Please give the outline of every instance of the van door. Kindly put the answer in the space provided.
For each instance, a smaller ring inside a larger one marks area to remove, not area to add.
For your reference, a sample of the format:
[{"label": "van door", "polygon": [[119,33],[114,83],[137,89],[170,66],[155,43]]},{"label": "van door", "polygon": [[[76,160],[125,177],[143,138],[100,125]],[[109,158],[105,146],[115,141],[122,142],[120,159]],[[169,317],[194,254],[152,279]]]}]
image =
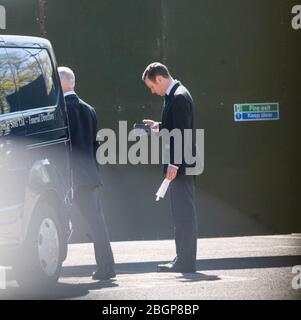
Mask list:
[{"label": "van door", "polygon": [[28,172],[29,174],[27,187],[31,196],[31,202],[38,201],[40,197],[50,191],[55,193],[60,200],[60,204],[64,204],[71,186],[70,161],[70,144],[68,124],[64,100],[58,84],[56,69],[52,62],[47,50],[42,48],[8,48],[7,52],[16,74],[16,81],[20,106],[24,119],[26,128],[25,132],[28,161]]},{"label": "van door", "polygon": [[25,123],[24,118],[19,108],[17,93],[14,75],[8,59],[7,53],[5,47],[0,47],[0,244],[12,244],[17,242],[20,234],[20,219],[23,209],[23,203],[25,186],[24,185],[25,166],[23,161],[25,148],[23,141],[25,133]]}]

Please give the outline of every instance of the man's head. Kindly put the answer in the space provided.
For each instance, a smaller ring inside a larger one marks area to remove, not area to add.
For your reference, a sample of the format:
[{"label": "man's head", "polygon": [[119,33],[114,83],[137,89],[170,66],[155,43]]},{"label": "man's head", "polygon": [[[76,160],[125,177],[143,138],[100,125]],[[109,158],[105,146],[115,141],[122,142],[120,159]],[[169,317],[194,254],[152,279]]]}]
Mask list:
[{"label": "man's head", "polygon": [[165,95],[168,88],[172,81],[172,78],[166,66],[158,62],[157,62],[150,64],[145,70],[143,74],[142,79],[145,83],[152,93],[160,96],[164,96]]},{"label": "man's head", "polygon": [[66,67],[59,67],[58,70],[59,76],[60,78],[63,91],[65,93],[69,91],[74,91],[75,85],[75,77],[74,73],[70,68]]}]

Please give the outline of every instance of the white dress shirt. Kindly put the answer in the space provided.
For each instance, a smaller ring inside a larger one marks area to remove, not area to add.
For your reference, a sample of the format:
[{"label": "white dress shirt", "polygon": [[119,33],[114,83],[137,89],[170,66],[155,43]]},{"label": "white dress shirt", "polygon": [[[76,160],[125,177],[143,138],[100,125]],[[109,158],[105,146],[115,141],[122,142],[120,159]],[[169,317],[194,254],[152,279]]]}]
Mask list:
[{"label": "white dress shirt", "polygon": [[75,95],[77,94],[73,91],[69,91],[65,93],[64,92],[64,97],[68,96],[69,95]]},{"label": "white dress shirt", "polygon": [[172,81],[170,85],[167,89],[166,91],[166,95],[169,95],[172,89],[177,82],[176,80],[172,79]]}]

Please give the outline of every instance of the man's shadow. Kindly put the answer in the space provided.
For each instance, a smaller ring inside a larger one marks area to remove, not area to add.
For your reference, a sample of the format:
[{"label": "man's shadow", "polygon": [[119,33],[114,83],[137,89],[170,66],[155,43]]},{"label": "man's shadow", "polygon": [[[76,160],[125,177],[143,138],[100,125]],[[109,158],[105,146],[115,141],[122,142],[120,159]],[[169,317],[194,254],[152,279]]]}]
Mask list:
[{"label": "man's shadow", "polygon": [[[116,264],[116,271],[118,275],[127,274],[140,274],[157,272],[157,265],[163,263],[167,263],[167,261],[153,261],[149,262],[145,262],[125,263],[120,263]],[[61,275],[63,278],[82,277],[88,277],[96,268],[96,266],[90,265],[82,265],[78,266],[68,266],[64,267]],[[200,281],[210,279],[205,275],[198,278]],[[203,275],[199,272],[193,274],[187,273],[183,273],[183,275]],[[197,267],[197,271],[201,269]],[[189,277],[192,279],[194,277]]]},{"label": "man's shadow", "polygon": [[[117,279],[112,279],[104,281],[93,281],[86,283],[74,283],[67,283],[62,281],[67,278],[84,278],[91,277],[92,272],[96,269],[96,265],[81,265],[79,266],[67,266],[63,267],[60,280],[57,285],[44,291],[25,291],[18,287],[16,283],[13,280],[13,273],[9,274],[7,280],[13,284],[6,289],[0,292],[0,300],[6,300],[10,299],[21,300],[56,300],[78,298],[84,297],[93,291],[108,288],[113,288],[118,287]],[[117,275],[128,274],[143,274],[156,272],[156,265],[163,262],[155,262],[127,263],[116,264],[116,271]],[[179,276],[176,276],[176,280],[182,282],[211,281],[220,280],[219,276],[212,275],[208,275],[198,272],[192,274],[184,273]]]},{"label": "man's shadow", "polygon": [[[229,258],[203,259],[197,261],[197,272],[193,274],[185,273],[176,276],[177,280],[183,282],[210,281],[222,280],[218,275],[207,275],[199,271],[213,271],[230,270],[266,268],[285,267],[289,267],[300,264],[301,256],[263,256],[261,257],[237,257]],[[47,293],[41,293],[37,294],[28,292],[24,294],[20,288],[15,285],[0,292],[0,299],[67,299],[83,297],[90,293],[90,291],[99,290],[106,288],[113,288],[118,286],[117,280],[113,279],[105,281],[92,281],[88,283],[65,283],[61,280],[54,288],[47,290]],[[116,265],[117,276],[124,274],[143,274],[156,272],[157,263],[166,263],[166,261],[152,261],[150,262],[120,263]],[[78,266],[63,266],[61,278],[78,278],[91,277],[92,272],[96,269],[96,266],[90,265],[82,265]]]},{"label": "man's shadow", "polygon": [[197,273],[183,273],[179,276],[177,278],[180,282],[184,282],[187,283],[191,282],[210,281],[214,281],[221,280],[221,278],[219,276],[215,275],[209,275],[199,272],[195,272]]},{"label": "man's shadow", "polygon": [[[23,289],[19,287],[14,279],[13,271],[9,271],[7,275],[7,279],[8,285],[5,290],[0,290],[0,300],[12,300],[10,299],[19,300],[54,300],[69,299],[83,297],[87,295],[94,290],[100,290],[106,288],[111,288],[118,287],[117,280],[116,279],[112,279],[100,281],[91,280],[90,282],[82,283],[64,283],[61,278],[55,286],[44,289]],[[92,272],[96,270],[96,266],[90,266],[86,266],[72,267],[72,271],[68,273],[69,277],[75,278],[80,277],[91,277]],[[64,272],[64,266],[63,268],[61,277],[65,277]]]}]

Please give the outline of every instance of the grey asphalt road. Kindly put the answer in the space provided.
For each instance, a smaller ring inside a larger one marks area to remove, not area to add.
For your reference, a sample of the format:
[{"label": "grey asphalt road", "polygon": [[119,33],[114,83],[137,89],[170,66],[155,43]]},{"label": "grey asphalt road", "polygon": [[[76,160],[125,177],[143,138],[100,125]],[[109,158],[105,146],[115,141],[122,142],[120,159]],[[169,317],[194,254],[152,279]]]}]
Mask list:
[{"label": "grey asphalt road", "polygon": [[174,241],[170,240],[150,241],[112,242],[112,246],[116,262],[117,278],[106,281],[95,281],[91,280],[91,274],[96,268],[92,244],[78,244],[70,245],[68,256],[64,264],[62,275],[56,288],[36,297],[29,292],[23,293],[13,279],[9,281],[6,290],[0,290],[0,299],[55,299],[136,300],[163,299],[167,300],[190,299],[196,300],[237,299],[301,299],[301,289],[293,289],[293,281],[300,285],[301,271],[296,274],[292,273],[293,266],[301,265],[301,234],[283,235],[198,239],[198,250],[197,273],[193,274],[167,273],[156,273],[156,264],[173,260],[175,250]]}]

